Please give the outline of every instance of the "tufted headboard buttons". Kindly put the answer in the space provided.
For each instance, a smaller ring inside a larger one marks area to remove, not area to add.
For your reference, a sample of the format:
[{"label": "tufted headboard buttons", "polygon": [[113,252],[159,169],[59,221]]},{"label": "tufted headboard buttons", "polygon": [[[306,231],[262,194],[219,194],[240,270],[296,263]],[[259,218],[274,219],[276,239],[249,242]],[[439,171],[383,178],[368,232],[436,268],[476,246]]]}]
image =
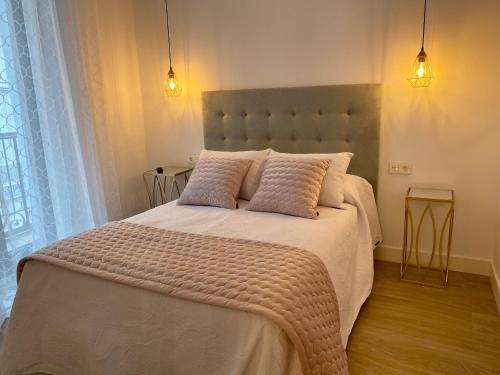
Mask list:
[{"label": "tufted headboard buttons", "polygon": [[305,87],[236,90],[203,92],[203,116],[205,148],[213,150],[222,150],[233,151],[272,148],[277,151],[292,153],[328,153],[349,151],[355,153],[348,172],[365,178],[377,189],[379,153],[380,103],[381,86],[377,84],[357,84],[355,85],[342,85]]}]

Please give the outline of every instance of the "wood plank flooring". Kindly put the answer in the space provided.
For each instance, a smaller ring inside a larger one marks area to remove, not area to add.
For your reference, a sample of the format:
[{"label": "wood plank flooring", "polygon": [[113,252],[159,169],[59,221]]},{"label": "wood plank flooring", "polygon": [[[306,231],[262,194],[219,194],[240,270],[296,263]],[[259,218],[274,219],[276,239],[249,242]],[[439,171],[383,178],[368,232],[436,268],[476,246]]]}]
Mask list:
[{"label": "wood plank flooring", "polygon": [[375,272],[375,281],[372,294],[363,307],[350,337],[347,350],[351,375],[364,374],[424,374],[500,374],[500,321],[488,277],[455,272],[450,273],[448,289],[424,287],[399,281],[399,264],[376,261]]}]

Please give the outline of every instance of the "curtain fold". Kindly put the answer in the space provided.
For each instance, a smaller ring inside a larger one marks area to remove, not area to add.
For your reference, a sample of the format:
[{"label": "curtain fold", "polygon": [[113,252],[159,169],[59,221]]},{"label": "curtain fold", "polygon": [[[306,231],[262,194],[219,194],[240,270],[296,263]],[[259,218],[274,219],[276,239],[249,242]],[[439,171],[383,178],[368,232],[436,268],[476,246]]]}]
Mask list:
[{"label": "curtain fold", "polygon": [[0,208],[1,212],[0,251],[0,322],[8,313],[16,290],[15,267],[20,258],[54,241],[77,233],[103,223],[123,216],[106,113],[103,107],[103,81],[99,65],[99,51],[94,38],[89,38],[78,25],[79,19],[75,1],[35,0],[0,0]]},{"label": "curtain fold", "polygon": [[95,0],[55,0],[61,27],[62,42],[68,67],[68,73],[72,77],[70,81],[75,103],[78,103],[76,113],[79,135],[83,148],[82,152],[86,169],[87,180],[91,182],[87,187],[90,194],[96,220],[98,224],[111,220],[121,219],[124,215],[119,189],[118,178],[115,163],[115,153],[113,149],[110,112],[112,112],[105,95],[102,44],[99,40],[99,26],[97,22],[98,14],[97,4]]}]

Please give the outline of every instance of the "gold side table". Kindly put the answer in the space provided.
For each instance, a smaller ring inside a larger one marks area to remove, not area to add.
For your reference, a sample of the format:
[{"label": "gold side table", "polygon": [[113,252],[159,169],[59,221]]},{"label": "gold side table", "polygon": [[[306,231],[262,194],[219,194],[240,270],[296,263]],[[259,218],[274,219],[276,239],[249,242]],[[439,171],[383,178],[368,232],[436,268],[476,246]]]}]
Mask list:
[{"label": "gold side table", "polygon": [[[448,282],[448,272],[452,238],[454,211],[454,191],[447,189],[435,189],[410,187],[406,195],[404,233],[400,276],[401,280],[422,285],[441,287],[446,287]],[[430,221],[432,231],[430,251],[425,252],[421,251],[422,227],[426,216]],[[415,231],[415,213],[420,209],[420,214]],[[438,210],[444,217],[438,224],[437,215]],[[439,224],[439,237],[437,237],[438,229]]]},{"label": "gold side table", "polygon": [[[188,173],[192,171],[194,167],[176,167],[166,166],[147,171],[143,173],[143,178],[148,195],[150,206],[152,208],[156,207],[156,206],[170,202],[172,199],[174,188],[175,188],[179,197],[181,192],[176,178],[183,175],[185,184],[187,184],[189,178]],[[168,186],[167,182],[170,182],[170,189],[167,190]]]}]

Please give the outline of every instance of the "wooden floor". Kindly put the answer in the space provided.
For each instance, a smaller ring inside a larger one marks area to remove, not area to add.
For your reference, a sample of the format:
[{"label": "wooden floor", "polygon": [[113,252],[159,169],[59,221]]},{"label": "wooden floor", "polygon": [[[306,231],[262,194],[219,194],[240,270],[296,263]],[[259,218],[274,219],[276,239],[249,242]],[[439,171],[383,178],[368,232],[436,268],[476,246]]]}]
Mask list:
[{"label": "wooden floor", "polygon": [[500,317],[497,312],[488,277],[455,272],[451,272],[448,289],[440,289],[399,282],[399,265],[394,263],[376,262],[374,287],[371,295],[362,309],[350,337],[347,350],[351,375],[362,374],[500,374]]}]

